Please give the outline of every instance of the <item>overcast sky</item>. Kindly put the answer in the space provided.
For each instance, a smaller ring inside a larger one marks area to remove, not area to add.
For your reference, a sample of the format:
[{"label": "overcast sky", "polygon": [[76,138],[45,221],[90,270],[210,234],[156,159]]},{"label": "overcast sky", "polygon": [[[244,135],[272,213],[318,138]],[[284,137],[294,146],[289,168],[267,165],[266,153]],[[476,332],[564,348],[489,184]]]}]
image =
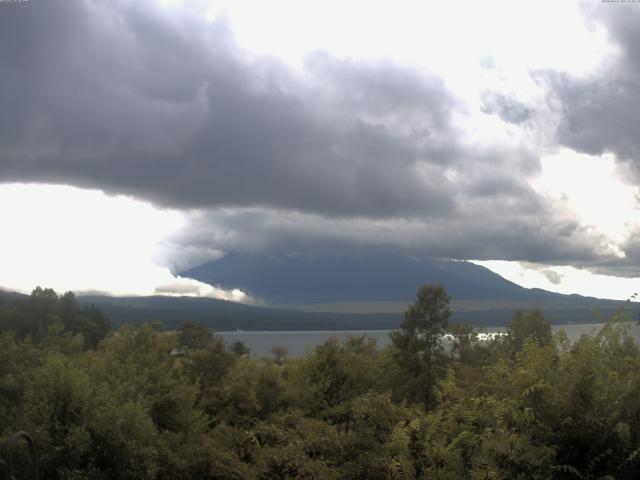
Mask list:
[{"label": "overcast sky", "polygon": [[478,261],[519,284],[564,292],[623,299],[640,289],[640,214],[638,209],[640,168],[640,3],[549,1],[523,2],[327,1],[32,0],[0,3],[0,287],[28,290],[39,284],[65,289],[127,293],[182,292],[242,299],[242,292],[224,292],[171,274],[232,251],[292,253],[387,252]]}]

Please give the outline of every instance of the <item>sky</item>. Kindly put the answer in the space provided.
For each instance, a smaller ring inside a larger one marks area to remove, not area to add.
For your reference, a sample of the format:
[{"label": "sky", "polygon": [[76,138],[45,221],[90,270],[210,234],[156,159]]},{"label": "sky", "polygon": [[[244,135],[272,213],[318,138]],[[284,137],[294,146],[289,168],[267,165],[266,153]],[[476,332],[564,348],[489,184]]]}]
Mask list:
[{"label": "sky", "polygon": [[640,190],[640,87],[640,3],[591,1],[483,2],[239,0],[33,0],[0,4],[0,287],[27,292],[39,284],[61,290],[94,291],[118,294],[190,294],[251,301],[242,291],[227,292],[174,274],[231,252],[322,254],[336,252],[379,252],[469,260],[485,266],[523,286],[624,300],[640,289]]}]

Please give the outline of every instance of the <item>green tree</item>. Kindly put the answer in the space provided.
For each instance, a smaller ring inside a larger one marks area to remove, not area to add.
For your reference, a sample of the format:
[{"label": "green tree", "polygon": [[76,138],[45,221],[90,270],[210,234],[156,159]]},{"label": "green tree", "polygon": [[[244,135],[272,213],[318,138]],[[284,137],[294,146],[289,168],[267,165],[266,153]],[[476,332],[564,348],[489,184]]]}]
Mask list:
[{"label": "green tree", "polygon": [[475,360],[474,353],[474,347],[476,346],[477,334],[471,325],[467,323],[456,323],[451,326],[450,332],[453,337],[453,341],[451,351],[452,356],[455,357],[463,363],[471,363]]},{"label": "green tree", "polygon": [[380,360],[376,346],[375,339],[362,337],[350,337],[341,343],[333,336],[320,345],[291,371],[290,380],[292,387],[293,402],[309,415],[325,419],[342,431],[348,432],[353,422],[351,403],[359,396],[377,388],[380,382]]},{"label": "green tree", "polygon": [[[52,332],[56,331],[62,334],[81,335],[85,348],[95,347],[111,330],[111,322],[96,306],[79,307],[75,296],[71,291],[59,296],[51,289],[44,289],[38,286],[28,297],[18,298],[9,302],[0,309],[0,329],[14,332],[19,340],[29,336],[35,341],[39,342],[50,337]],[[62,326],[61,330],[58,325]]]},{"label": "green tree", "polygon": [[211,345],[214,339],[214,335],[211,329],[199,324],[190,321],[186,321],[182,325],[179,331],[179,335],[177,341],[178,348],[186,350],[196,350],[203,349]]},{"label": "green tree", "polygon": [[240,357],[245,356],[249,356],[250,352],[250,348],[246,346],[246,344],[242,340],[238,340],[231,343],[229,349],[235,356]]},{"label": "green tree", "polygon": [[274,346],[271,350],[272,355],[274,356],[274,360],[277,365],[282,365],[289,354],[289,352],[287,348],[283,346]]},{"label": "green tree", "polygon": [[536,345],[549,345],[552,341],[552,335],[550,323],[544,317],[540,309],[536,309],[530,312],[517,311],[507,325],[508,339],[507,341],[511,348],[512,354],[521,350],[526,339],[531,339]]},{"label": "green tree", "polygon": [[451,314],[449,305],[450,297],[441,285],[425,285],[418,290],[416,302],[406,311],[404,319],[400,325],[400,330],[391,332],[390,336],[393,344],[396,349],[395,359],[401,368],[410,374],[411,382],[410,388],[416,400],[421,399],[426,409],[433,407],[434,401],[433,389],[436,379],[437,357],[442,355],[442,337],[448,326],[448,320]]}]

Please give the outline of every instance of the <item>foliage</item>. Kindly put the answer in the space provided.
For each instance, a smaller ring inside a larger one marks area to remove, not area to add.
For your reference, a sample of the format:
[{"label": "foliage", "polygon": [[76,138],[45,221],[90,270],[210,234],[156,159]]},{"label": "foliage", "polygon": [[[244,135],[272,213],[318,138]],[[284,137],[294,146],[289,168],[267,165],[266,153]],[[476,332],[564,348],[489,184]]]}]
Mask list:
[{"label": "foliage", "polygon": [[[469,326],[451,325],[452,342],[440,342],[447,325],[449,296],[437,286],[422,289],[390,348],[381,350],[367,337],[352,337],[342,343],[332,338],[301,358],[286,357],[285,349],[274,350],[275,359],[250,357],[240,346],[230,347],[208,329],[186,322],[177,333],[159,332],[150,325],[123,328],[88,342],[90,327],[82,323],[88,316],[101,317],[73,306],[72,298],[41,289],[22,304],[11,303],[0,308],[4,331],[0,332],[0,478],[7,477],[8,441],[17,430],[28,430],[38,444],[42,478],[59,479],[367,479],[636,479],[640,474],[640,349],[629,334],[628,324],[617,320],[571,344],[560,334],[552,338],[548,324],[539,312],[515,314],[504,339],[481,343]],[[421,380],[431,381],[431,388],[418,385]],[[19,455],[16,462],[28,462]]]},{"label": "foliage", "polygon": [[40,341],[47,337],[49,331],[52,327],[59,333],[60,331],[70,335],[82,335],[83,340],[88,347],[95,347],[111,329],[110,321],[95,306],[79,307],[73,292],[68,292],[59,297],[53,290],[37,287],[28,297],[13,300],[0,308],[0,331],[12,331],[20,340],[30,336],[34,341]]},{"label": "foliage", "polygon": [[446,332],[451,311],[449,307],[450,298],[442,286],[425,285],[418,290],[416,302],[405,312],[405,317],[400,326],[400,330],[391,333],[390,337],[396,349],[395,359],[409,380],[408,387],[408,399],[413,400],[422,400],[426,409],[433,406],[433,390],[438,374],[439,363],[437,358],[442,356],[442,336]]}]

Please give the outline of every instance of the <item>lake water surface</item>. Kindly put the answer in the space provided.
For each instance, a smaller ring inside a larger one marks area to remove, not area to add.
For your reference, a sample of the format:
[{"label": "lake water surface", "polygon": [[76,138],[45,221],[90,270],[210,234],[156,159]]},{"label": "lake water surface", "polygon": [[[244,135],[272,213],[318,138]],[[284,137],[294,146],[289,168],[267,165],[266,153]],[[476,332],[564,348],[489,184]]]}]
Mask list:
[{"label": "lake water surface", "polygon": [[[350,336],[364,336],[376,339],[378,347],[386,347],[390,341],[388,334],[391,330],[361,330],[359,331],[250,331],[216,332],[228,343],[241,340],[250,350],[252,356],[257,357],[270,356],[272,347],[281,346],[287,348],[290,356],[299,356],[304,354],[333,336],[342,341]],[[602,327],[604,323],[553,325],[552,329],[554,333],[564,329],[570,341],[575,341],[583,334],[597,333]],[[640,325],[631,324],[630,334],[640,343]],[[505,329],[489,327],[482,331],[489,332],[497,332]]]}]

